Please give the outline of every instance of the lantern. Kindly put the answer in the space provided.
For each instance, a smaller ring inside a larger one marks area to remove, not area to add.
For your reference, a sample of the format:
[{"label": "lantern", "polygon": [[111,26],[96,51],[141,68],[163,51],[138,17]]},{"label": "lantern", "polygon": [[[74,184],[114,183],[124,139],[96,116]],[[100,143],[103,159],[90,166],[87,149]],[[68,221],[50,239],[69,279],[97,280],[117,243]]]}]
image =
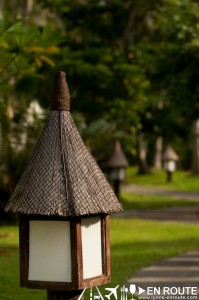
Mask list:
[{"label": "lantern", "polygon": [[64,72],[56,72],[51,108],[46,124],[31,159],[8,202],[5,210],[19,213],[20,255],[20,282],[22,287],[48,290],[48,299],[66,299],[57,297],[53,298],[53,295],[65,295],[69,298],[79,295],[82,289],[110,282],[110,255],[109,232],[109,213],[121,211],[121,206],[101,171],[80,137],[70,114],[70,96]]},{"label": "lantern", "polygon": [[172,181],[172,175],[173,173],[176,169],[176,163],[179,159],[179,157],[171,145],[168,145],[163,155],[164,167],[164,168],[167,173],[167,180],[168,182]]},{"label": "lantern", "polygon": [[116,140],[115,143],[113,152],[107,163],[107,165],[110,169],[111,170],[110,175],[111,180],[113,183],[115,193],[119,199],[120,190],[120,187],[121,183],[125,178],[125,170],[128,165],[128,162],[121,147],[120,141]]}]

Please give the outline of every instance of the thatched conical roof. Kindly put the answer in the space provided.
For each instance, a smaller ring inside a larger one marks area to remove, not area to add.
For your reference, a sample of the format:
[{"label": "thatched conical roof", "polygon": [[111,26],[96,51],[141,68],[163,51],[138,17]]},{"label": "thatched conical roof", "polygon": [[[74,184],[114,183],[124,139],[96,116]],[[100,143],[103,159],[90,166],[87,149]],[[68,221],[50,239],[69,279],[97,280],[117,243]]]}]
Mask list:
[{"label": "thatched conical roof", "polygon": [[93,214],[117,212],[122,209],[121,205],[94,159],[84,144],[80,136],[69,112],[70,104],[70,97],[64,73],[59,71],[56,76],[51,109],[44,129],[33,154],[32,158],[28,164],[6,206],[6,211],[16,212],[25,214],[44,215],[72,216],[89,215]]},{"label": "thatched conical roof", "polygon": [[117,140],[116,142],[115,140],[115,144],[113,152],[109,159],[107,163],[107,166],[111,168],[124,168],[128,166],[128,162],[123,151],[121,147],[120,141]]},{"label": "thatched conical roof", "polygon": [[163,160],[166,161],[170,160],[177,161],[179,160],[179,157],[173,148],[172,145],[169,144],[166,148],[165,152],[163,154]]}]

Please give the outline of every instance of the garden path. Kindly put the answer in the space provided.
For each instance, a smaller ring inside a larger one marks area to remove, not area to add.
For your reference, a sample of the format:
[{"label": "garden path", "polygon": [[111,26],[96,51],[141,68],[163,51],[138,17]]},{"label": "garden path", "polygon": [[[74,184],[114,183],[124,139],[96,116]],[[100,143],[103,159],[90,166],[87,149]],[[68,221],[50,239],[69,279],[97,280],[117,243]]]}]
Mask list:
[{"label": "garden path", "polygon": [[[129,279],[127,285],[136,285],[136,293],[140,299],[145,299],[150,296],[151,297],[147,299],[162,299],[168,300],[175,299],[198,299],[199,287],[199,250],[195,250],[197,251],[192,251],[179,256],[163,260],[156,264],[142,269]],[[159,289],[160,295],[157,294]],[[183,288],[187,287],[184,289],[185,293],[183,292]],[[152,294],[156,297],[154,298],[152,297]],[[182,292],[184,297],[180,298],[182,296]],[[156,291],[154,287],[158,289]],[[179,296],[179,298],[174,297]],[[165,291],[165,287],[167,288]],[[140,294],[138,294],[140,290]],[[185,296],[187,293],[187,297]]]},{"label": "garden path", "polygon": [[[154,265],[142,269],[135,274],[128,280],[127,285],[136,285],[136,290],[135,295],[137,295],[139,299],[162,299],[166,300],[177,299],[199,299],[199,250],[195,250],[176,257],[163,260]],[[160,220],[166,222],[182,222],[199,224],[199,202],[197,206],[178,207],[174,207],[158,209],[136,210],[127,210],[119,213],[116,217],[137,218],[153,220]],[[146,187],[133,185],[123,186],[123,191],[139,194],[162,195],[174,198],[180,198],[182,199],[199,201],[199,193],[179,191],[166,190],[154,187]]]},{"label": "garden path", "polygon": [[148,220],[157,220],[167,222],[173,222],[198,223],[199,225],[199,205],[195,206],[179,207],[175,207],[156,209],[135,210],[125,210],[119,213],[118,213],[113,217],[132,218],[138,218]]},{"label": "garden path", "polygon": [[199,201],[199,192],[182,191],[176,190],[163,189],[158,187],[151,187],[135,185],[131,184],[133,185],[125,185],[122,187],[123,191],[132,193],[141,194],[159,195],[164,196],[168,196],[172,198],[179,198],[187,200],[192,200]]},{"label": "garden path", "polygon": [[[170,190],[163,189],[155,187],[151,187],[132,185],[124,185],[122,188],[123,191],[138,194],[146,194],[155,195],[168,196],[172,198],[181,199],[187,200],[187,207],[168,207],[157,209],[132,210],[127,210],[123,211],[116,215],[116,217],[138,218],[152,220],[156,220],[174,222],[198,223],[199,223],[199,193],[195,192],[178,191]],[[194,206],[188,206],[189,200],[198,201],[198,205]]]}]

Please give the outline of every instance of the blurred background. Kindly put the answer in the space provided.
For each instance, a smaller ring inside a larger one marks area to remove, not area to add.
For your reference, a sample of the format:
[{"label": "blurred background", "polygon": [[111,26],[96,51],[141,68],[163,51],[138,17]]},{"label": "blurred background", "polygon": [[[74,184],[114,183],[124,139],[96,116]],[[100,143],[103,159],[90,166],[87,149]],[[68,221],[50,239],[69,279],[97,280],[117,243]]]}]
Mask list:
[{"label": "blurred background", "polygon": [[[168,145],[172,145],[177,155],[177,171],[169,188],[199,192],[199,34],[199,1],[195,0],[122,0],[37,0],[1,0],[0,5],[0,212],[1,222],[12,217],[4,216],[3,209],[12,191],[29,160],[45,122],[49,109],[55,71],[65,70],[71,96],[71,112],[82,138],[104,172],[108,174],[107,162],[113,150],[115,141],[119,140],[128,162],[126,183],[157,186],[167,188],[163,154]],[[188,205],[184,198],[177,203],[171,198],[152,196],[148,192],[139,197],[129,189],[120,196],[125,209],[141,209],[167,206]],[[191,250],[199,244],[199,240],[194,240],[193,244],[182,241],[178,253],[185,251],[184,245],[189,245]],[[162,252],[163,257],[175,254],[171,240],[171,253]],[[192,203],[189,200],[189,205],[197,205],[196,201]],[[153,261],[150,256],[147,264]],[[141,265],[137,264],[135,268],[136,271]],[[199,232],[198,228],[195,237]]]},{"label": "blurred background", "polygon": [[137,165],[140,174],[149,172],[151,167],[160,169],[162,165],[162,151],[170,142],[180,157],[179,168],[185,170],[191,170],[194,174],[199,174],[199,79],[199,6],[198,1],[184,0],[179,1],[175,0],[150,1],[88,0],[63,1],[59,0],[31,1],[1,1],[0,12],[0,182],[1,200],[11,193],[31,154],[44,124],[51,97],[51,88],[55,71],[62,70],[66,72],[72,100],[72,113],[81,135],[92,153],[103,169],[112,150],[115,139],[119,139],[130,165]]}]

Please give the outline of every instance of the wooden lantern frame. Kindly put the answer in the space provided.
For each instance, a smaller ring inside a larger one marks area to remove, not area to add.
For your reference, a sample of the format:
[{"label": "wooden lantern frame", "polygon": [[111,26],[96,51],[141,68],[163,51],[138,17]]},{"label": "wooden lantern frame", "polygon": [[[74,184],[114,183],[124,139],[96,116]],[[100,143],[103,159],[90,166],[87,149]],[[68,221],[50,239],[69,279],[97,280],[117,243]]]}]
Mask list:
[{"label": "wooden lantern frame", "polygon": [[[64,72],[58,72],[55,76],[55,80],[50,112],[46,124],[30,161],[22,175],[6,206],[5,210],[19,214],[20,268],[20,287],[48,290],[49,299],[71,299],[80,294],[83,289],[111,282],[110,271],[109,213],[122,211],[122,207],[100,169],[84,144],[72,119],[70,112],[70,95]],[[96,220],[86,220],[95,216]],[[66,220],[66,224],[57,222]],[[42,224],[43,220],[47,222]],[[41,221],[37,223],[33,221]]]},{"label": "wooden lantern frame", "polygon": [[[35,289],[41,289],[65,291],[80,290],[94,286],[108,283],[111,281],[110,272],[110,248],[109,225],[109,215],[105,214],[89,215],[90,216],[68,217],[44,216],[37,216],[20,214],[19,217],[19,236],[20,258],[20,286]],[[70,229],[71,251],[71,282],[38,281],[34,280],[29,280],[28,276],[29,268],[29,222],[33,220],[62,221],[70,221]],[[102,257],[102,275],[95,277],[84,279],[83,276],[83,268],[82,245],[81,224],[81,220],[85,217],[96,217],[96,216],[101,218],[101,235]]]}]

